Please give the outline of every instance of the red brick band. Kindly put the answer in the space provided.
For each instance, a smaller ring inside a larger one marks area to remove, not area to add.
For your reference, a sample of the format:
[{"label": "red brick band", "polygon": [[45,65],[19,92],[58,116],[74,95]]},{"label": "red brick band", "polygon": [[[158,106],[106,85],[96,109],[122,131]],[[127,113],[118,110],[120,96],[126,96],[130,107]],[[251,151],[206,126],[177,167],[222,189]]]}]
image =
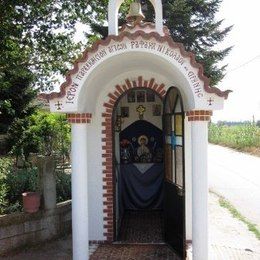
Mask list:
[{"label": "red brick band", "polygon": [[69,113],[71,114],[67,114],[67,118],[68,122],[73,124],[74,123],[91,123],[92,114],[88,113],[80,113],[82,114],[76,113]]},{"label": "red brick band", "polygon": [[104,109],[102,115],[103,118],[102,123],[102,153],[103,163],[102,161],[103,169],[103,202],[104,224],[104,235],[107,242],[113,241],[114,235],[114,202],[113,169],[113,165],[112,161],[113,155],[113,132],[112,119],[114,107],[118,99],[130,89],[146,88],[155,91],[162,99],[166,93],[165,88],[165,84],[157,84],[154,78],[145,81],[141,75],[135,80],[131,81],[130,79],[126,79],[122,85],[116,85],[113,92],[108,93],[108,101],[102,105]]},{"label": "red brick band", "polygon": [[188,121],[210,121],[212,115],[212,111],[202,110],[193,110],[195,111],[190,111],[186,113],[187,117],[188,117]]}]

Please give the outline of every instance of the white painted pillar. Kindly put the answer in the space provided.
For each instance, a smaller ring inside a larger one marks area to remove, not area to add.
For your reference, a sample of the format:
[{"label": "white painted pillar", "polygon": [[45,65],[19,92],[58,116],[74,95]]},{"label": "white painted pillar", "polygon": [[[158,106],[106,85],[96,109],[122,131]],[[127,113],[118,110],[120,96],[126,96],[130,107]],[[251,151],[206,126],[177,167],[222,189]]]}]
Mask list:
[{"label": "white painted pillar", "polygon": [[198,111],[203,113],[203,116],[199,116],[191,117],[192,147],[192,248],[193,260],[209,260],[208,230],[208,178],[207,159],[208,137],[208,123],[207,119],[211,117],[204,114],[210,111]]},{"label": "white painted pillar", "polygon": [[186,242],[190,243],[192,240],[192,152],[191,123],[187,121],[189,120],[185,117],[185,128],[184,126],[185,134],[185,185],[185,201],[186,221]]},{"label": "white painted pillar", "polygon": [[73,249],[73,260],[85,260],[89,259],[89,246],[88,223],[88,193],[87,186],[88,188],[87,169],[87,123],[72,123],[72,177],[72,227]]}]

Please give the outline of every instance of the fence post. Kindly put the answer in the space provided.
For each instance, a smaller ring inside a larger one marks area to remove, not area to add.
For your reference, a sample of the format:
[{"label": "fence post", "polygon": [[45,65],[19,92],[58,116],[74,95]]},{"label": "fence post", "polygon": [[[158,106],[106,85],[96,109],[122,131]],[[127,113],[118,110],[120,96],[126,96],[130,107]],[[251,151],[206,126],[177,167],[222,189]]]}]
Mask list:
[{"label": "fence post", "polygon": [[39,176],[40,190],[43,195],[43,208],[47,210],[55,209],[56,207],[56,186],[55,165],[55,161],[53,157],[51,156],[39,156],[37,162]]}]

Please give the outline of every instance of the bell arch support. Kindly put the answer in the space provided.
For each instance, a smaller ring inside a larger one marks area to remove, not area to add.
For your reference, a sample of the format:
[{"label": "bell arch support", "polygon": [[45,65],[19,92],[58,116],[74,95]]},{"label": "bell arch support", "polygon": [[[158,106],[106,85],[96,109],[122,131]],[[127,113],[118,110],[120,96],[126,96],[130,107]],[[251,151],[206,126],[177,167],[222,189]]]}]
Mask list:
[{"label": "bell arch support", "polygon": [[[108,10],[109,8],[108,14],[109,34],[110,35],[118,35],[118,12],[120,7],[124,1],[125,0],[110,0],[109,3]],[[153,6],[155,11],[155,20],[156,28],[157,32],[161,35],[163,35],[163,16],[162,1],[160,0],[149,0]]]},{"label": "bell arch support", "polygon": [[108,93],[108,101],[103,104],[102,123],[102,156],[103,160],[102,164],[103,172],[103,209],[104,215],[103,219],[104,227],[104,236],[107,241],[113,241],[114,235],[114,202],[113,179],[113,124],[113,113],[118,101],[125,93],[131,89],[142,88],[154,90],[162,99],[166,95],[165,84],[162,83],[158,84],[154,78],[148,79],[144,79],[143,76],[139,76],[137,81],[131,81],[130,79],[126,79],[124,84],[115,86],[113,91]]}]

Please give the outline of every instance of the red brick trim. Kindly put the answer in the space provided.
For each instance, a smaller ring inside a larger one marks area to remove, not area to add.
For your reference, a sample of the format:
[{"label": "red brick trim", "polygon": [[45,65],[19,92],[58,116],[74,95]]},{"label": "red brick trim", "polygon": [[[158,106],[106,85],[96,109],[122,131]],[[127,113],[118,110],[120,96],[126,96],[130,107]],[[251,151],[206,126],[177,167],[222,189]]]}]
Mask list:
[{"label": "red brick trim", "polygon": [[113,135],[112,120],[114,107],[117,102],[129,89],[141,87],[154,90],[162,99],[166,95],[165,84],[160,84],[156,83],[154,78],[148,79],[144,79],[141,75],[136,80],[132,81],[129,79],[125,79],[124,85],[116,85],[113,91],[108,94],[108,101],[103,104],[102,123],[102,153],[103,163],[102,161],[103,169],[103,197],[104,229],[104,235],[107,242],[113,241],[114,231],[114,197],[113,172],[113,165],[112,161],[113,155]]},{"label": "red brick trim", "polygon": [[88,113],[80,113],[82,114],[76,113],[69,113],[71,114],[67,114],[67,119],[69,123],[91,123],[92,114]]},{"label": "red brick trim", "polygon": [[212,111],[200,110],[193,110],[195,111],[190,111],[186,113],[187,117],[188,117],[188,121],[210,121],[210,119],[212,115]]},{"label": "red brick trim", "polygon": [[213,93],[218,96],[223,97],[227,99],[230,92],[233,92],[230,90],[222,91],[215,87],[210,87],[210,81],[204,74],[204,70],[202,65],[196,61],[195,56],[192,52],[187,52],[184,47],[183,44],[174,42],[171,36],[165,35],[167,36],[162,36],[156,32],[147,33],[141,30],[139,30],[134,33],[126,32],[121,32],[118,36],[110,35],[103,40],[99,40],[95,42],[91,48],[87,48],[83,53],[81,57],[75,61],[73,69],[69,71],[66,75],[66,80],[60,87],[59,92],[53,92],[49,94],[42,93],[37,97],[49,100],[56,98],[60,98],[65,96],[67,87],[72,83],[72,76],[79,72],[79,63],[86,62],[89,58],[89,54],[97,52],[100,48],[100,46],[107,46],[113,41],[118,42],[122,42],[126,38],[132,40],[134,40],[141,36],[145,40],[151,40],[153,39],[160,43],[167,43],[170,48],[178,48],[183,56],[189,58],[191,67],[198,69],[198,76],[202,81],[204,86],[204,90],[208,93]]}]

